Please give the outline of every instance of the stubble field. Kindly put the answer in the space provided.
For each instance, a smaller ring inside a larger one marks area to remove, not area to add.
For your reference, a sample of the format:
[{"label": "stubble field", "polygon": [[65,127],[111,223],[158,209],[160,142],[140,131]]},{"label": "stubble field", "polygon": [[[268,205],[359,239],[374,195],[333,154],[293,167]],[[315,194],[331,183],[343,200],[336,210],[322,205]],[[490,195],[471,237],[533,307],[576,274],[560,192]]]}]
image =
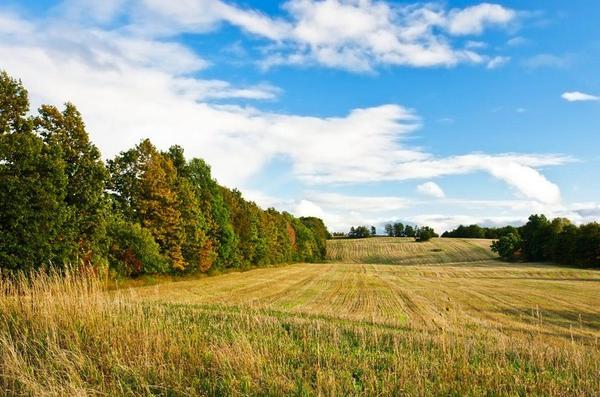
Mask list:
[{"label": "stubble field", "polygon": [[[391,240],[382,245],[386,238],[357,241],[333,241],[329,251],[333,258],[339,255],[345,262],[291,265],[116,291],[106,292],[97,277],[50,278],[41,276],[31,285],[5,283],[0,301],[0,383],[7,394],[40,395],[490,395],[598,395],[600,383],[600,272],[533,264],[510,265],[491,260],[484,242],[439,240],[417,246],[407,240]],[[417,258],[409,265],[357,263],[380,250],[392,261],[404,263],[400,251]],[[472,247],[462,263],[456,261],[458,252]]]}]

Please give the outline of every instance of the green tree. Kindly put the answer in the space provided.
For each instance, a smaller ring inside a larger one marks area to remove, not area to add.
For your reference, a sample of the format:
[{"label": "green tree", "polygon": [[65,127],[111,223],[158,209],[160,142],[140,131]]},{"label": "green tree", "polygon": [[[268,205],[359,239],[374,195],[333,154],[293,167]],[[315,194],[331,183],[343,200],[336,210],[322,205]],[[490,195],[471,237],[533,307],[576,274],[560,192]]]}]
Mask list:
[{"label": "green tree", "polygon": [[520,235],[523,241],[522,248],[524,259],[528,261],[544,261],[550,259],[547,255],[549,251],[548,246],[550,243],[552,233],[548,219],[543,215],[536,215],[530,215],[528,222],[519,229]]},{"label": "green tree", "polygon": [[394,223],[393,226],[393,235],[396,237],[401,237],[405,236],[405,229],[403,224],[401,223]]},{"label": "green tree", "polygon": [[523,241],[518,233],[510,233],[503,236],[498,240],[493,242],[491,246],[493,252],[496,252],[502,259],[510,261],[514,261],[520,257]]},{"label": "green tree", "polygon": [[109,221],[107,228],[108,252],[108,259],[110,267],[119,274],[126,276],[138,276],[145,273],[163,273],[169,270],[168,262],[160,253],[160,248],[148,230],[143,228],[137,223],[128,222],[114,215]]},{"label": "green tree", "polygon": [[144,228],[148,229],[159,246],[163,255],[169,258],[172,269],[176,271],[186,271],[187,264],[184,259],[182,250],[185,239],[185,232],[180,210],[180,204],[177,194],[177,172],[171,160],[157,151],[149,140],[144,140],[133,149],[121,154],[109,162],[109,168],[111,172],[111,181],[109,186],[114,192],[115,199],[127,220],[139,222]]},{"label": "green tree", "polygon": [[39,110],[39,115],[35,119],[35,126],[37,131],[43,138],[47,145],[58,148],[61,154],[67,179],[65,202],[69,210],[67,224],[64,229],[64,233],[70,235],[76,247],[80,261],[88,262],[97,261],[102,254],[100,243],[104,239],[106,214],[107,208],[104,193],[108,177],[108,173],[102,161],[99,150],[91,143],[83,121],[81,115],[73,104],[67,103],[62,113],[55,106],[43,105]]},{"label": "green tree", "polygon": [[416,237],[418,241],[422,242],[429,241],[431,238],[438,237],[438,236],[432,228],[427,226],[423,226],[423,227],[418,228],[416,232]]},{"label": "green tree", "polygon": [[315,241],[317,245],[318,250],[320,259],[324,259],[326,256],[326,240],[331,239],[331,235],[327,229],[324,223],[320,218],[314,217],[301,217],[300,219],[304,225],[310,229],[315,237]]},{"label": "green tree", "polygon": [[0,266],[15,269],[23,269],[50,264],[59,265],[69,262],[73,257],[71,247],[68,243],[69,238],[64,233],[65,224],[68,218],[68,211],[65,204],[67,181],[64,164],[59,148],[49,146],[33,132],[31,119],[27,117],[29,105],[27,92],[19,81],[12,79],[4,72],[0,72]]},{"label": "green tree", "polygon": [[392,237],[394,236],[394,232],[393,225],[391,224],[386,224],[385,227],[385,232],[388,237]]},{"label": "green tree", "polygon": [[404,230],[403,235],[407,237],[415,237],[416,235],[416,231],[414,227],[410,225],[406,225],[404,228]]},{"label": "green tree", "polygon": [[204,160],[195,158],[189,161],[187,168],[188,177],[193,188],[196,196],[199,200],[201,210],[203,214],[206,224],[206,232],[208,239],[203,248],[203,256],[208,259],[213,261],[216,268],[223,268],[230,267],[234,262],[238,243],[230,218],[229,210],[224,200],[220,187],[212,177],[210,167]]}]

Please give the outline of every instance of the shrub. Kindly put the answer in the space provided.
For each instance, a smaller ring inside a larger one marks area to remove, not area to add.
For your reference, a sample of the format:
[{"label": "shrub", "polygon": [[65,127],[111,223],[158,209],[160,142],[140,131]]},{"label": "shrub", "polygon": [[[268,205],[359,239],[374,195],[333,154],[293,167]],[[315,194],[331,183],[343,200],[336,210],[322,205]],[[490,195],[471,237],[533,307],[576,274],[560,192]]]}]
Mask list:
[{"label": "shrub", "polygon": [[169,268],[167,260],[161,255],[159,246],[154,239],[149,231],[143,228],[138,224],[125,221],[121,219],[113,219],[109,224],[107,232],[108,236],[108,257],[110,267],[122,275],[129,276],[137,276],[148,273],[157,273],[166,272]]},{"label": "shrub", "polygon": [[493,251],[499,254],[500,257],[505,260],[513,261],[517,259],[522,248],[523,242],[519,234],[517,233],[510,233],[493,242],[491,246],[492,250]]}]

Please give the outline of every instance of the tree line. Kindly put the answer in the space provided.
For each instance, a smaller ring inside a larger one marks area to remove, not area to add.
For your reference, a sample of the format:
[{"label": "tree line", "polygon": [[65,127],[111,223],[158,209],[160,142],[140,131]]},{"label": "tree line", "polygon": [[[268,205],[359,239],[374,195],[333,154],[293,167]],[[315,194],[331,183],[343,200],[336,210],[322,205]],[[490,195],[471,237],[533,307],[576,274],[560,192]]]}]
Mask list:
[{"label": "tree line", "polygon": [[210,166],[200,158],[185,159],[183,148],[175,145],[162,153],[147,139],[105,163],[98,149],[90,140],[81,115],[73,104],[67,103],[62,110],[50,105],[42,105],[34,116],[29,115],[29,96],[21,82],[12,78],[6,72],[0,72],[0,220],[0,267],[11,269],[29,269],[41,266],[61,266],[84,263],[110,269],[117,274],[135,276],[147,273],[177,273],[206,272],[212,269],[243,268],[296,261],[319,261],[325,257],[325,240],[330,237],[321,219],[309,217],[297,218],[288,213],[272,209],[262,210],[255,203],[245,200],[239,191],[221,186],[212,178]]},{"label": "tree line", "polygon": [[549,261],[566,265],[586,267],[600,267],[600,224],[595,222],[576,226],[569,220],[565,218],[556,218],[550,221],[545,215],[530,215],[526,224],[505,235],[501,236],[498,240],[492,243],[492,250],[498,253],[502,259],[513,261],[529,261],[542,262]]},{"label": "tree line", "polygon": [[405,225],[399,222],[395,223],[389,223],[384,226],[385,232],[388,237],[416,237],[417,231],[417,226]]},{"label": "tree line", "polygon": [[460,225],[455,229],[450,231],[445,231],[442,235],[442,237],[453,238],[470,238],[493,239],[497,239],[505,235],[516,232],[516,228],[512,226],[508,226],[496,228],[490,227],[482,227],[475,224],[466,226]]},{"label": "tree line", "polygon": [[[412,237],[419,241],[427,241],[434,237],[438,237],[438,235],[431,227],[425,226],[420,227],[408,225],[405,226],[401,223],[395,223],[391,224],[386,224],[384,227],[387,237]],[[334,235],[339,237],[344,236],[348,238],[364,238],[376,236],[376,226],[370,226],[370,227],[362,225],[363,226],[352,226],[347,234],[334,233]]]}]

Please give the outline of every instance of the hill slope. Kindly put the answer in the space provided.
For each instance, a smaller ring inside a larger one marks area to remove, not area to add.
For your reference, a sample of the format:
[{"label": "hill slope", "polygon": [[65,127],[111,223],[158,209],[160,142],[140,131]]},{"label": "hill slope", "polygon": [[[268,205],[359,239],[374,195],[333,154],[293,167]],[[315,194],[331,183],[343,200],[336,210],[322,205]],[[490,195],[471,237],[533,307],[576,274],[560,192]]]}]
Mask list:
[{"label": "hill slope", "polygon": [[411,238],[402,238],[386,237],[384,238],[350,239],[336,239],[328,241],[327,250],[327,259],[334,261],[349,263],[384,264],[435,264],[483,261],[497,258],[490,248],[491,240],[483,239],[460,239],[436,238],[426,242],[416,242]]}]

